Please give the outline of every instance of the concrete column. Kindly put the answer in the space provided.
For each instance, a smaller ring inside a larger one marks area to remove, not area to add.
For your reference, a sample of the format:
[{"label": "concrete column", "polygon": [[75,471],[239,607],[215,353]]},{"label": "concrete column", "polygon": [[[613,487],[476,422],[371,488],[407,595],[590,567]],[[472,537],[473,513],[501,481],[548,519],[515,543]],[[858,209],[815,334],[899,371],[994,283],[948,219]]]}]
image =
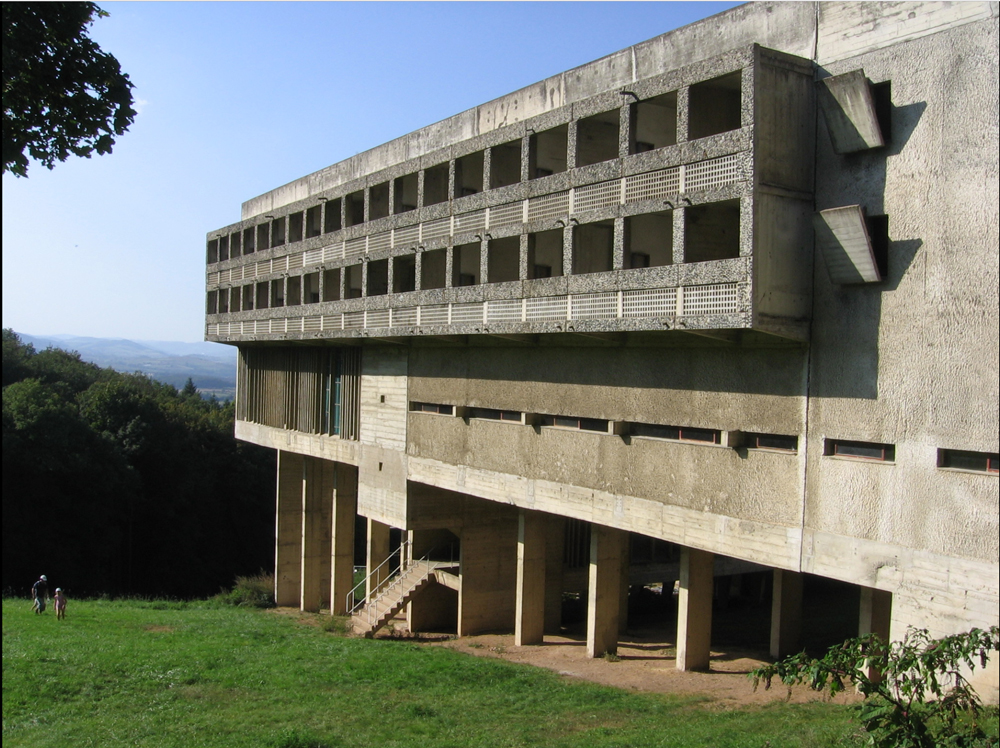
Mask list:
[{"label": "concrete column", "polygon": [[778,569],[773,569],[773,578],[770,644],[770,655],[778,659],[799,651],[801,643],[802,592],[803,577],[802,573]]},{"label": "concrete column", "polygon": [[353,587],[354,538],[357,503],[357,467],[335,462],[334,477],[334,486],[331,517],[331,566],[330,607],[332,615],[343,615],[347,613],[346,596]]},{"label": "concrete column", "polygon": [[678,671],[701,670],[708,670],[710,662],[714,554],[684,546],[681,553],[677,632],[677,655],[676,664]]},{"label": "concrete column", "polygon": [[[883,641],[890,641],[890,630],[892,594],[886,591],[862,586],[860,590],[859,623],[858,635],[863,636],[870,633],[878,635]],[[869,665],[867,669],[867,676],[874,681],[881,680],[881,674],[878,669]]]},{"label": "concrete column", "polygon": [[460,637],[491,630],[511,630],[515,628],[518,524],[517,513],[512,508],[500,505],[490,506],[491,502],[477,502],[477,511],[466,513],[462,530],[460,549],[460,583],[457,633]]},{"label": "concrete column", "polygon": [[536,512],[520,509],[518,519],[516,601],[515,628],[515,645],[535,644],[543,641],[545,610],[545,584],[546,578],[545,517]]},{"label": "concrete column", "polygon": [[588,599],[587,656],[593,658],[617,651],[619,627],[622,547],[627,542],[627,533],[610,527],[593,524],[591,530]]},{"label": "concrete column", "polygon": [[620,575],[621,573],[619,604],[619,634],[626,634],[628,626],[628,615],[630,584],[630,535],[626,531],[621,549],[621,558]]},{"label": "concrete column", "polygon": [[301,592],[302,490],[303,456],[279,450],[278,459],[276,498],[275,600],[278,606],[299,606]]},{"label": "concrete column", "polygon": [[299,606],[302,611],[317,612],[323,607],[329,607],[330,581],[330,536],[333,462],[311,457],[303,457],[301,491],[302,510],[301,517],[301,588]]},{"label": "concrete column", "polygon": [[[389,564],[382,565],[389,558],[390,550],[390,527],[368,517],[367,524],[367,538],[366,571],[370,589],[366,589],[367,600],[371,601],[388,579],[390,571]],[[378,568],[378,575],[374,574]]]},{"label": "concrete column", "polygon": [[561,629],[562,610],[563,574],[565,536],[565,518],[558,516],[547,515],[547,519],[545,551],[546,555],[545,566],[545,611],[544,632],[552,634],[559,634]]}]

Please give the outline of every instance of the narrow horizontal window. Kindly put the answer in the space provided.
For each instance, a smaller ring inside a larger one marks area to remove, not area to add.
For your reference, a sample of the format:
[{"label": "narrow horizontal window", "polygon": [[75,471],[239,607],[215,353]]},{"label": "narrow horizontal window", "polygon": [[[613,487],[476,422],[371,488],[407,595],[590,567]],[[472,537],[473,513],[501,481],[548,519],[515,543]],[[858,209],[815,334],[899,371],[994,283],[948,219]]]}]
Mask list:
[{"label": "narrow horizontal window", "polygon": [[469,411],[469,417],[479,419],[507,421],[520,423],[522,420],[522,413],[518,411],[514,411],[485,408],[471,408]]},{"label": "narrow horizontal window", "polygon": [[609,422],[604,419],[583,418],[570,416],[557,416],[545,415],[541,417],[540,425],[545,426],[553,426],[563,428],[608,433],[609,429]]},{"label": "narrow horizontal window", "polygon": [[824,453],[828,456],[835,456],[856,459],[889,462],[893,462],[895,458],[895,449],[894,445],[874,443],[827,439]]},{"label": "narrow horizontal window", "polygon": [[761,450],[786,452],[793,453],[797,452],[797,444],[798,440],[797,436],[755,433],[746,433],[744,440],[744,445],[748,448]]},{"label": "narrow horizontal window", "polygon": [[938,449],[938,466],[943,468],[996,474],[1000,473],[1000,454],[994,453],[986,453],[971,451],[943,449]]},{"label": "narrow horizontal window", "polygon": [[419,412],[434,413],[446,415],[454,415],[454,405],[417,402],[411,402],[410,409],[413,412]]},{"label": "narrow horizontal window", "polygon": [[689,427],[667,426],[655,424],[634,423],[630,426],[632,435],[637,436],[679,441],[714,444],[721,444],[721,431]]}]

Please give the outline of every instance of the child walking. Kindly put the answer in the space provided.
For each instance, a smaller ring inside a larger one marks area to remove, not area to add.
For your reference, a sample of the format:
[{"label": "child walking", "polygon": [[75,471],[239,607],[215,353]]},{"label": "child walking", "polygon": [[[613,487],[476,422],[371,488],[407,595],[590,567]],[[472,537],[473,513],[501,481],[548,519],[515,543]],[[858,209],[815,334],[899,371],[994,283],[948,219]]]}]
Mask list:
[{"label": "child walking", "polygon": [[66,615],[66,598],[61,588],[56,588],[53,601],[57,619],[64,619]]}]

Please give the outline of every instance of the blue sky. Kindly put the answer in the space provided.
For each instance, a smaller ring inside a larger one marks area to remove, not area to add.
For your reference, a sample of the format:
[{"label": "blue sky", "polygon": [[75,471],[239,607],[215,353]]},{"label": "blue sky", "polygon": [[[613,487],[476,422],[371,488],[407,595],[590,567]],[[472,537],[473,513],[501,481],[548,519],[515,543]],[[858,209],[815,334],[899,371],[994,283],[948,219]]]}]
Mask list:
[{"label": "blue sky", "polygon": [[116,57],[132,80],[139,116],[109,156],[68,160],[51,171],[32,163],[27,180],[3,175],[3,327],[38,335],[59,334],[156,340],[197,341],[203,339],[205,233],[238,220],[243,201],[360,152],[540,80],[738,4],[713,2],[399,3],[296,2],[100,2],[111,15],[94,23],[90,36]]}]

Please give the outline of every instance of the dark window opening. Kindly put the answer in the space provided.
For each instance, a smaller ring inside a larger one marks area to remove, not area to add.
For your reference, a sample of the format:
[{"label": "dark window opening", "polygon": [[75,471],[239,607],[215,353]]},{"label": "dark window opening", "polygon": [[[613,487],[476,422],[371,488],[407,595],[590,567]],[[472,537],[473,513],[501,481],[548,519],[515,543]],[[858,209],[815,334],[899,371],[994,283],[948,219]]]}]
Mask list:
[{"label": "dark window opening", "polygon": [[367,296],[373,296],[384,295],[388,293],[388,259],[375,260],[368,263],[367,282]]},{"label": "dark window opening", "polygon": [[619,156],[620,113],[618,109],[581,119],[577,122],[576,165],[580,167],[615,159]]},{"label": "dark window opening", "polygon": [[219,260],[224,261],[229,259],[229,244],[228,235],[218,238],[219,251],[218,249]]},{"label": "dark window opening", "polygon": [[529,279],[556,277],[563,275],[563,239],[564,233],[560,228],[547,231],[528,234],[528,275]]},{"label": "dark window opening", "polygon": [[288,217],[288,239],[289,243],[299,242],[303,239],[304,225],[304,213],[300,211],[292,214]]},{"label": "dark window opening", "polygon": [[344,268],[345,280],[345,294],[346,298],[360,298],[362,295],[362,266],[359,264]]},{"label": "dark window opening", "polygon": [[256,246],[258,251],[262,251],[269,248],[270,223],[262,223],[257,226],[257,237]]},{"label": "dark window opening", "polygon": [[345,196],[345,222],[348,227],[358,225],[364,222],[364,191],[358,191]]},{"label": "dark window opening", "polygon": [[689,427],[671,426],[641,423],[633,423],[630,428],[631,434],[635,436],[646,437],[668,440],[713,444],[721,444],[721,431],[717,430]]},{"label": "dark window opening", "polygon": [[218,311],[221,315],[229,312],[229,289],[220,289],[218,293]]},{"label": "dark window opening", "polygon": [[266,309],[269,305],[269,284],[266,280],[256,284],[256,300],[254,305],[256,309]]},{"label": "dark window opening", "polygon": [[273,308],[285,306],[285,288],[284,279],[275,279],[270,282],[270,306]]},{"label": "dark window opening", "polygon": [[480,267],[481,261],[481,243],[470,243],[453,247],[453,286],[465,286],[478,285],[481,281]]},{"label": "dark window opening", "polygon": [[369,215],[368,220],[375,220],[386,217],[390,214],[390,182],[385,182],[369,188]]},{"label": "dark window opening", "polygon": [[677,144],[677,92],[669,92],[635,104],[632,109],[633,125],[633,141],[630,149],[631,153],[640,153]]},{"label": "dark window opening", "polygon": [[412,254],[408,255],[404,255],[393,258],[393,293],[400,293],[414,291],[416,288],[416,256]]},{"label": "dark window opening", "polygon": [[741,128],[741,71],[736,71],[712,80],[701,82],[690,87],[689,141]]},{"label": "dark window opening", "polygon": [[297,306],[301,304],[301,282],[302,284],[301,276],[290,276],[287,281],[287,291],[286,306]]},{"label": "dark window opening", "polygon": [[564,124],[531,136],[530,141],[530,179],[538,178],[567,171],[567,157],[568,125]]},{"label": "dark window opening", "polygon": [[639,268],[665,266],[672,264],[673,240],[673,215],[671,211],[637,215],[625,219],[625,268]]},{"label": "dark window opening", "polygon": [[322,300],[325,302],[336,301],[340,300],[340,278],[341,272],[338,267],[333,269],[328,269],[323,271],[323,279]]},{"label": "dark window opening", "polygon": [[254,307],[254,284],[247,284],[242,287],[242,307],[243,311],[251,311]]},{"label": "dark window opening", "polygon": [[395,214],[411,211],[416,209],[418,200],[418,174],[414,173],[394,179],[394,206],[393,210]]},{"label": "dark window opening", "polygon": [[228,290],[227,294],[230,300],[229,307],[231,312],[241,312],[241,295],[239,287],[233,287]]},{"label": "dark window opening", "polygon": [[243,233],[243,254],[246,255],[253,253],[255,250],[255,229],[252,227],[244,230]]},{"label": "dark window opening", "polygon": [[517,281],[519,277],[520,253],[520,236],[515,236],[488,241],[488,270],[487,279],[489,283]]},{"label": "dark window opening", "polygon": [[322,231],[322,205],[316,205],[307,209],[305,213],[305,235],[307,239],[321,235]]},{"label": "dark window opening", "polygon": [[573,232],[573,274],[581,274],[611,271],[613,264],[614,242],[614,231],[613,220],[575,226]]},{"label": "dark window opening", "polygon": [[521,141],[517,140],[491,148],[491,165],[490,188],[497,188],[521,182]]},{"label": "dark window opening", "polygon": [[571,429],[590,431],[605,433],[609,433],[609,421],[604,419],[585,418],[569,416],[563,416],[543,415],[540,421],[540,425]]},{"label": "dark window opening", "polygon": [[456,159],[455,166],[455,199],[483,192],[484,151],[479,151]]},{"label": "dark window opening", "polygon": [[218,314],[218,291],[211,291],[207,293],[206,304],[206,309],[208,315]]},{"label": "dark window opening", "polygon": [[446,277],[447,249],[439,249],[424,252],[421,257],[421,289],[431,289],[446,288]]},{"label": "dark window opening", "polygon": [[522,423],[522,413],[518,411],[514,411],[486,408],[470,408],[469,413],[470,418],[489,420],[495,420]]},{"label": "dark window opening", "polygon": [[242,233],[238,231],[230,235],[230,256],[234,258],[241,256],[241,245]]},{"label": "dark window opening", "polygon": [[417,402],[410,402],[410,410],[413,412],[421,412],[434,413],[446,415],[454,415],[454,405]]},{"label": "dark window opening", "polygon": [[218,246],[218,239],[212,239],[207,242],[207,263],[215,263],[219,261]]},{"label": "dark window opening", "polygon": [[895,445],[831,439],[826,439],[824,453],[828,456],[834,456],[885,462],[893,462],[895,457]]},{"label": "dark window opening", "polygon": [[272,220],[271,239],[271,247],[276,247],[285,244],[285,233],[286,221],[285,217],[280,217]]},{"label": "dark window opening", "polygon": [[960,450],[938,449],[938,466],[944,468],[976,472],[998,474],[1000,470],[1000,454]]},{"label": "dark window opening", "polygon": [[342,229],[341,203],[341,199],[339,199],[326,201],[324,208],[324,233],[330,233]]},{"label": "dark window opening", "polygon": [[710,261],[735,258],[739,257],[740,239],[740,204],[738,199],[687,208],[685,212],[685,239],[684,260],[689,263]]},{"label": "dark window opening", "polygon": [[744,445],[750,449],[796,453],[798,450],[798,437],[794,435],[784,435],[753,433],[745,433],[743,441]]},{"label": "dark window opening", "polygon": [[428,206],[448,201],[449,165],[446,163],[429,168],[424,171],[424,196],[423,205]]}]

